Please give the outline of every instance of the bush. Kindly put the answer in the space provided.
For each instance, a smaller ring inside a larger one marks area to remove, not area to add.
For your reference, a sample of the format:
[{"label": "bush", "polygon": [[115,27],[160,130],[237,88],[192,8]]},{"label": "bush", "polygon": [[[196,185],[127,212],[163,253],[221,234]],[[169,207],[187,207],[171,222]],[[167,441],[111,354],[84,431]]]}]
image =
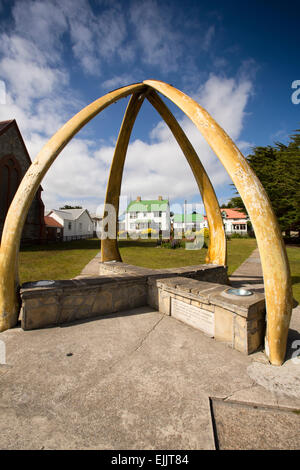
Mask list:
[{"label": "bush", "polygon": [[182,241],[177,239],[173,239],[171,240],[162,240],[161,245],[164,248],[174,249],[184,247],[184,245]]},{"label": "bush", "polygon": [[[204,235],[204,238],[209,238],[209,229],[205,227],[206,228],[201,229],[200,232],[200,233]],[[197,231],[196,233],[198,233]]]},{"label": "bush", "polygon": [[146,229],[145,229],[141,231],[141,234],[149,234],[154,233],[152,234],[157,234],[157,230],[150,228]]},{"label": "bush", "polygon": [[248,234],[244,235],[239,233],[235,233],[228,235],[228,239],[246,239],[250,238]]}]

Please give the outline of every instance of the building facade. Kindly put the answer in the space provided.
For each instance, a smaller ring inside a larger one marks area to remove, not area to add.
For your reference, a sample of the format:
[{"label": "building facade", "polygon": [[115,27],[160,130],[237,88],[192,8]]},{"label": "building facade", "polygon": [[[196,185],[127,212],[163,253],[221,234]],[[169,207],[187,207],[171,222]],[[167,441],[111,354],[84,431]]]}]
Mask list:
[{"label": "building facade", "polygon": [[187,231],[195,231],[200,230],[203,228],[208,227],[207,219],[201,214],[175,214],[172,218],[173,227],[174,231],[178,230]]},{"label": "building facade", "polygon": [[63,241],[67,241],[71,240],[80,239],[93,238],[94,228],[93,221],[90,216],[88,211],[85,209],[67,209],[65,210],[53,210],[48,213],[47,216],[52,218],[58,222],[63,228]]},{"label": "building facade", "polygon": [[46,241],[49,242],[54,242],[63,241],[63,227],[58,221],[51,217],[47,216],[44,217],[44,218],[46,230]]},{"label": "building facade", "polygon": [[[31,164],[31,160],[20,132],[15,120],[9,120],[0,122],[0,239],[1,239],[3,227],[7,212],[19,185],[23,177]],[[21,243],[36,242],[40,242],[45,239],[44,205],[41,199],[41,194],[42,188],[40,186],[29,210],[22,233]]]},{"label": "building facade", "polygon": [[235,233],[238,233],[242,235],[246,235],[248,230],[247,223],[249,218],[246,214],[242,212],[237,209],[221,208],[221,213],[223,221],[225,228],[225,233],[230,236]]},{"label": "building facade", "polygon": [[157,200],[142,200],[139,195],[136,200],[131,202],[127,208],[125,216],[125,231],[129,233],[140,233],[150,228],[159,232],[162,231],[170,231],[170,210],[169,201],[164,199],[160,195]]}]

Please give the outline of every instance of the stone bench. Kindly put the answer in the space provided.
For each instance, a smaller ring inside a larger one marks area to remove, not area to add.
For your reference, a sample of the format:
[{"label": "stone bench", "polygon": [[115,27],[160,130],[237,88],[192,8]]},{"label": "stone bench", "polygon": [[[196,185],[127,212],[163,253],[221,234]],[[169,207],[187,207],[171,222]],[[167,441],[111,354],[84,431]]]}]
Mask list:
[{"label": "stone bench", "polygon": [[225,342],[238,351],[249,354],[257,350],[263,345],[265,329],[265,295],[260,293],[254,293],[250,296],[242,297],[226,294],[228,286],[178,277],[168,279],[148,280],[148,304],[165,314],[172,316],[202,331],[217,340]]},{"label": "stone bench", "polygon": [[37,287],[31,286],[29,282],[21,287],[20,294],[22,303],[21,310],[21,327],[26,330],[58,325],[71,322],[88,319],[101,315],[115,313],[124,310],[133,309],[147,304],[147,278],[143,276],[138,277],[130,275],[120,275],[117,277],[91,277],[57,281],[50,287]]},{"label": "stone bench", "polygon": [[242,298],[226,294],[227,272],[225,266],[201,265],[171,269],[155,270],[114,262],[100,263],[100,276],[88,276],[81,275],[74,279],[57,281],[46,287],[39,287],[32,283],[27,283],[22,286],[20,291],[21,303],[21,326],[25,330],[47,327],[88,319],[148,305],[166,315],[170,315],[190,325],[248,355],[258,349],[263,343],[265,324],[265,299],[263,294],[255,293],[251,296]]}]

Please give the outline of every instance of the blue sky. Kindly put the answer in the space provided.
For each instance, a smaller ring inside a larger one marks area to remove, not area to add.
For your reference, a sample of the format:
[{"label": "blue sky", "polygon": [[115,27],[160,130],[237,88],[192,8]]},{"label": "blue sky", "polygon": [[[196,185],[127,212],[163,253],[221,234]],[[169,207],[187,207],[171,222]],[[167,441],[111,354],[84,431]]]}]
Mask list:
[{"label": "blue sky", "polygon": [[[205,107],[234,140],[246,156],[254,145],[271,145],[276,141],[286,142],[288,135],[300,126],[300,106],[292,103],[292,81],[300,80],[299,59],[299,22],[300,4],[289,0],[284,2],[268,1],[178,1],[42,0],[0,0],[0,79],[5,83],[6,99],[0,106],[0,120],[16,118],[32,160],[50,136],[76,112],[111,89],[149,78],[163,80],[190,95]],[[84,128],[61,153],[43,181],[43,199],[47,209],[57,208],[65,203],[82,205],[93,211],[103,203],[109,167],[122,118],[128,100],[124,99],[104,111]],[[200,204],[199,192],[184,158],[166,127],[149,104],[145,102],[135,125],[128,151],[122,187],[123,202],[139,195],[145,198],[169,197],[173,204],[185,200]],[[193,143],[213,183],[221,204],[234,195],[228,175],[195,128],[175,106],[167,102]]]}]

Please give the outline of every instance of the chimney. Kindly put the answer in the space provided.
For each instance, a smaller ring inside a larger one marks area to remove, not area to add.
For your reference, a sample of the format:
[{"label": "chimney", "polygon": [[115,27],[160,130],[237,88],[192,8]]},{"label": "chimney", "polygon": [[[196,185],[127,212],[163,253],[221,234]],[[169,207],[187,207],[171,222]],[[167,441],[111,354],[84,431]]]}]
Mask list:
[{"label": "chimney", "polygon": [[136,201],[139,202],[141,201],[141,196],[137,196]]},{"label": "chimney", "polygon": [[162,196],[158,196],[158,200],[161,201],[162,201]]}]

